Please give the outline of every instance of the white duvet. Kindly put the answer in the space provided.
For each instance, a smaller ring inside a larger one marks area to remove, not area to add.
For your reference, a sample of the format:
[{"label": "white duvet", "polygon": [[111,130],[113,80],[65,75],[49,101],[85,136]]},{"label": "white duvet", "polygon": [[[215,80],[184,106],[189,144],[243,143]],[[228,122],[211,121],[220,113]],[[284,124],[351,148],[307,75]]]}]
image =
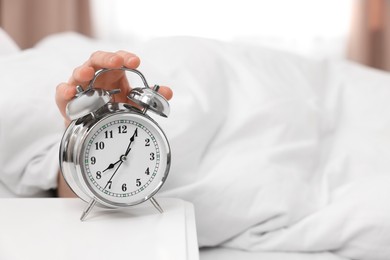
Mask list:
[{"label": "white duvet", "polygon": [[343,61],[317,61],[244,43],[222,42],[196,38],[179,37],[134,43],[111,43],[92,41],[73,34],[64,34],[48,38],[33,49],[0,57],[0,85],[2,93],[0,99],[0,179],[2,196],[41,196],[42,191],[56,187],[58,146],[63,130],[63,123],[54,103],[55,86],[60,82],[67,80],[72,70],[97,49],[112,50],[123,48],[138,54],[142,61],[140,68],[150,84],[170,85],[175,92],[171,104],[172,115],[167,119],[156,118],[166,131],[172,146],[172,168],[167,182],[159,196],[180,197],[195,204],[199,244],[203,246],[221,246],[253,251],[331,252],[352,259],[390,259],[390,75]]}]

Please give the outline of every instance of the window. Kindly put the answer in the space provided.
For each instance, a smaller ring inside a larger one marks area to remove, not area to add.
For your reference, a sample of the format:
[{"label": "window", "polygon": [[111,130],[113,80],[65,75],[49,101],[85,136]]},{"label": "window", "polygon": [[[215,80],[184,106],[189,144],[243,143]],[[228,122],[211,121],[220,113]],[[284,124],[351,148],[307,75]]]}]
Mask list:
[{"label": "window", "polygon": [[223,40],[250,40],[277,47],[285,48],[309,54],[313,52],[322,52],[323,54],[339,56],[344,52],[345,42],[348,35],[352,0],[272,0],[168,0],[160,1],[156,0],[142,1],[114,0],[91,0],[96,36],[102,39],[126,40],[135,38],[140,39],[148,39],[154,37],[180,35],[198,36]]}]

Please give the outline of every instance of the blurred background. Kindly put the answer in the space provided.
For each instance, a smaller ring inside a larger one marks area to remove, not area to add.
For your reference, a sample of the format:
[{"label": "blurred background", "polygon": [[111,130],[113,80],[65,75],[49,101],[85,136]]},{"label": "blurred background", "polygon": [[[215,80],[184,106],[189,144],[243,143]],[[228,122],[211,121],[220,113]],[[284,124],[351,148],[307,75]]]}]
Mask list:
[{"label": "blurred background", "polygon": [[235,0],[146,0],[140,1],[126,0],[0,0],[0,25],[17,43],[21,49],[31,48],[41,39],[50,34],[68,31],[74,31],[100,40],[117,41],[148,40],[157,37],[182,35],[211,38],[226,41],[243,41],[282,49],[309,56],[348,59],[379,69],[390,71],[390,0]]}]

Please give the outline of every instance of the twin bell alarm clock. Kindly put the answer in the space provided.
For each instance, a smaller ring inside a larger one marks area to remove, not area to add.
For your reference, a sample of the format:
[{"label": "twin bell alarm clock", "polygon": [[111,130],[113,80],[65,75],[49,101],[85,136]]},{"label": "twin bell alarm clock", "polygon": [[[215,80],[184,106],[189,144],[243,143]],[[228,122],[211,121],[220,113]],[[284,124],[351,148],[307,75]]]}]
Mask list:
[{"label": "twin bell alarm clock", "polygon": [[[75,194],[88,204],[81,217],[82,222],[95,205],[106,208],[121,208],[139,204],[149,200],[158,211],[164,212],[154,197],[166,180],[171,162],[171,153],[169,143],[161,127],[146,113],[150,111],[166,118],[170,112],[168,101],[158,93],[158,84],[151,89],[141,71],[124,67],[116,69],[102,69],[96,72],[85,91],[81,86],[77,86],[77,94],[68,104],[66,108],[67,115],[72,121],[64,133],[60,147],[60,168],[66,181]],[[93,87],[96,80],[102,73],[109,73],[113,70],[120,70],[137,74],[142,80],[144,86],[139,88],[133,88],[127,96],[135,105],[113,102],[112,95],[121,91],[117,90],[109,91]]]}]

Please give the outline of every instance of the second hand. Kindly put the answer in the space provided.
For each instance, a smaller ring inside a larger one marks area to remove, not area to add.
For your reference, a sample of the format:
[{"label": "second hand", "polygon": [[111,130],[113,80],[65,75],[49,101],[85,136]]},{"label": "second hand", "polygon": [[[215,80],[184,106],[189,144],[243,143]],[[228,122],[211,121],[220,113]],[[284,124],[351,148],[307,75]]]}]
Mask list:
[{"label": "second hand", "polygon": [[118,170],[124,161],[122,159],[121,161],[116,169],[112,175],[103,189],[103,191],[105,190],[110,183],[112,183],[112,180]]}]

